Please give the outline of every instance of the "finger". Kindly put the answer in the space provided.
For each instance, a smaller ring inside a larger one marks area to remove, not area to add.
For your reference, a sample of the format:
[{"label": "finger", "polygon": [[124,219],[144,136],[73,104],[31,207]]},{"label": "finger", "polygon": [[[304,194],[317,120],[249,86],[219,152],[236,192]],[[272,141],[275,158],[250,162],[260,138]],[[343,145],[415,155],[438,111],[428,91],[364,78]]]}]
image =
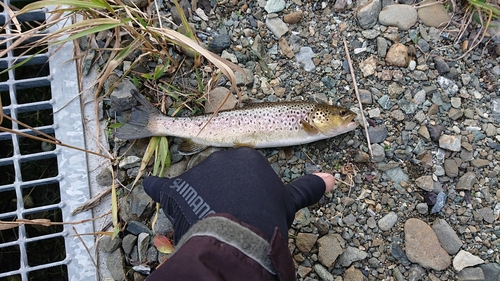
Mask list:
[{"label": "finger", "polygon": [[325,193],[326,193],[332,190],[334,186],[335,182],[335,178],[331,174],[327,173],[315,173],[316,176],[318,176],[323,179],[323,180],[325,184]]},{"label": "finger", "polygon": [[145,192],[156,202],[160,202],[160,192],[166,181],[170,180],[166,178],[161,178],[154,176],[149,176],[143,180],[143,187]]}]

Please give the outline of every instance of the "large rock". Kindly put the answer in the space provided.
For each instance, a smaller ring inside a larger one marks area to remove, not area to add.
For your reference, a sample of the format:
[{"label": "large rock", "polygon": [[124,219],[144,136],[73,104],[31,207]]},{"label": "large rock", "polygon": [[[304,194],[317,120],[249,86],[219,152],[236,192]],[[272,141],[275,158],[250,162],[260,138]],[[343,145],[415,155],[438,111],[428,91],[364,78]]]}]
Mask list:
[{"label": "large rock", "polygon": [[425,0],[420,3],[420,7],[418,10],[418,16],[426,26],[433,27],[438,27],[443,24],[448,22],[449,18],[447,11],[443,3],[439,3],[435,0]]},{"label": "large rock", "polygon": [[381,10],[381,1],[379,0],[369,0],[368,1],[364,1],[365,3],[363,4],[359,4],[359,7],[357,13],[357,18],[360,26],[364,29],[369,29],[373,27],[377,22],[378,16]]},{"label": "large rock", "polygon": [[400,30],[408,30],[417,22],[418,18],[416,9],[412,5],[398,4],[392,4],[394,5],[389,5],[383,8],[379,15],[379,20],[380,24],[387,26],[396,26]]},{"label": "large rock", "polygon": [[366,258],[367,257],[367,253],[354,247],[347,247],[347,249],[342,254],[339,259],[339,264],[344,267],[346,267],[350,266],[353,262],[362,260]]},{"label": "large rock", "polygon": [[463,243],[458,236],[451,226],[443,219],[437,218],[433,223],[432,228],[436,234],[441,245],[450,255],[454,255],[459,251]]},{"label": "large rock", "polygon": [[296,238],[296,245],[299,250],[304,253],[310,252],[310,251],[316,242],[318,235],[310,233],[299,233]]},{"label": "large rock", "polygon": [[411,262],[420,264],[423,268],[430,268],[438,271],[446,269],[451,263],[450,255],[440,246],[438,238],[430,226],[421,220],[415,218],[411,218],[406,221],[404,226],[406,253],[408,258]]},{"label": "large rock", "polygon": [[462,250],[460,250],[453,260],[453,266],[455,270],[460,271],[465,268],[467,267],[471,267],[479,264],[483,264],[484,260],[466,251]]},{"label": "large rock", "polygon": [[317,241],[319,250],[318,257],[319,261],[325,266],[329,268],[333,266],[338,256],[344,252],[345,246],[345,242],[343,238],[338,234],[329,234],[322,237]]}]

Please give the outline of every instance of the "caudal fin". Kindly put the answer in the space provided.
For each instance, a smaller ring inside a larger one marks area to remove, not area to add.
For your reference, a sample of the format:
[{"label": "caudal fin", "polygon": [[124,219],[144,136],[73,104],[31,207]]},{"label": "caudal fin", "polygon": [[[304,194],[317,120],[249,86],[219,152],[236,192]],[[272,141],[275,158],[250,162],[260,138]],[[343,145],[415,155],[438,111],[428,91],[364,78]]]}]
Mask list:
[{"label": "caudal fin", "polygon": [[153,136],[155,135],[148,129],[148,125],[151,115],[159,113],[158,111],[146,98],[142,96],[136,91],[132,90],[132,95],[143,105],[133,108],[132,111],[131,120],[115,131],[115,137],[125,140],[138,139]]}]

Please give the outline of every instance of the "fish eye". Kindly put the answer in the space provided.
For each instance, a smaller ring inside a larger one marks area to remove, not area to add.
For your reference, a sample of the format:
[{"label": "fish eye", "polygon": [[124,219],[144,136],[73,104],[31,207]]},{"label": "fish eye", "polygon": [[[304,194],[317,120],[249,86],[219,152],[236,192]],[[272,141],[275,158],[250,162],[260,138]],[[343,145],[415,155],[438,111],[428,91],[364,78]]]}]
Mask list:
[{"label": "fish eye", "polygon": [[339,112],[340,115],[343,116],[347,113],[346,112],[344,109],[341,109]]}]

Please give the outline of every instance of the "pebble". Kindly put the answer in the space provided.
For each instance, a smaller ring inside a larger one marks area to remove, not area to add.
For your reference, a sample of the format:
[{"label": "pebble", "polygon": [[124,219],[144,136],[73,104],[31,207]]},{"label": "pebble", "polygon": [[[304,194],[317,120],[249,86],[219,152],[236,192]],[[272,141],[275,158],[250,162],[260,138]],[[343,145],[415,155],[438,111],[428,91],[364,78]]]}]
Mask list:
[{"label": "pebble", "polygon": [[411,262],[416,263],[425,268],[430,268],[438,271],[446,269],[451,264],[451,260],[448,254],[440,245],[437,237],[431,227],[421,220],[414,218],[410,218],[405,223],[404,228],[406,252],[407,257]]},{"label": "pebble", "polygon": [[389,65],[397,66],[402,67],[407,67],[408,65],[409,60],[408,53],[408,47],[403,44],[399,43],[397,43],[392,45],[389,49],[385,58],[386,63]]},{"label": "pebble", "polygon": [[476,182],[477,182],[476,175],[474,172],[468,172],[466,173],[460,177],[456,185],[456,190],[471,190]]},{"label": "pebble", "polygon": [[439,137],[439,147],[447,150],[454,151],[460,151],[461,149],[461,136],[449,135],[444,134]]},{"label": "pebble", "polygon": [[465,268],[457,274],[457,281],[484,281],[485,277],[482,269],[480,268]]},{"label": "pebble", "polygon": [[428,205],[425,203],[418,203],[416,206],[417,211],[421,214],[427,214],[429,210],[428,209]]},{"label": "pebble", "polygon": [[433,27],[439,27],[443,24],[448,23],[449,19],[448,13],[443,3],[439,2],[435,0],[425,0],[420,3],[420,7],[418,10],[418,16],[426,26]]},{"label": "pebble", "polygon": [[466,267],[470,267],[484,263],[484,260],[466,251],[462,250],[460,250],[453,260],[453,266],[455,270],[460,271]]},{"label": "pebble", "polygon": [[383,231],[387,231],[389,230],[397,223],[398,217],[396,213],[391,211],[392,212],[390,212],[379,220],[378,223],[378,227]]},{"label": "pebble", "polygon": [[418,281],[422,279],[426,272],[425,271],[421,266],[414,264],[410,266],[408,277],[408,281]]},{"label": "pebble", "polygon": [[372,147],[372,151],[373,155],[372,160],[374,162],[381,162],[385,161],[385,153],[384,149],[381,145],[377,144],[373,144]]},{"label": "pebble", "polygon": [[338,234],[331,234],[331,233],[322,237],[317,240],[318,248],[318,259],[322,264],[328,268],[332,267],[335,263],[339,255],[343,253],[345,248],[345,240]]},{"label": "pebble", "polygon": [[215,53],[220,54],[225,50],[229,48],[231,44],[231,39],[229,35],[227,34],[220,34],[222,35],[215,36],[213,40],[209,43],[209,50]]},{"label": "pebble", "polygon": [[360,26],[364,29],[369,29],[373,27],[377,22],[379,13],[380,13],[381,9],[381,1],[379,0],[374,0],[370,1],[366,1],[363,5],[358,6],[357,15],[358,22]]},{"label": "pebble", "polygon": [[301,12],[293,12],[284,16],[284,22],[290,24],[294,24],[299,23],[303,16],[303,13]]},{"label": "pebble", "polygon": [[338,263],[342,266],[345,267],[349,267],[353,262],[362,260],[366,258],[367,257],[367,253],[354,247],[347,247],[344,252],[340,255]]},{"label": "pebble", "polygon": [[494,222],[496,218],[491,207],[485,207],[477,210],[478,213],[480,214],[484,221],[485,221],[490,224]]},{"label": "pebble", "polygon": [[[205,103],[205,113],[212,113],[221,106],[219,110],[227,110],[232,109],[237,105],[237,100],[234,95],[229,93],[229,89],[222,87],[217,87],[209,92],[207,99]],[[226,97],[229,97],[222,106],[221,105]]]},{"label": "pebble", "polygon": [[309,71],[313,71],[316,67],[312,59],[316,56],[312,49],[309,47],[302,47],[299,52],[295,56],[296,60],[299,65],[303,65],[304,70]]},{"label": "pebble", "polygon": [[133,221],[129,221],[127,225],[126,230],[132,234],[137,235],[138,235],[145,232],[148,233],[152,232],[151,231],[148,226],[147,226],[143,223],[138,221],[132,220]]},{"label": "pebble", "polygon": [[483,270],[484,276],[485,276],[484,281],[496,281],[498,280],[498,276],[500,276],[500,265],[499,263],[489,262],[491,263],[480,264],[479,267]]},{"label": "pebble", "polygon": [[416,23],[418,18],[416,9],[412,5],[398,4],[390,5],[384,7],[381,11],[379,15],[379,23],[383,25],[390,26],[396,26],[400,30],[406,31],[412,27]]},{"label": "pebble", "polygon": [[267,27],[277,38],[280,38],[289,31],[288,26],[275,14],[269,14],[267,18],[265,23]]},{"label": "pebble", "polygon": [[387,130],[386,126],[382,125],[381,126],[371,127],[368,128],[368,132],[370,140],[370,143],[374,144],[375,143],[381,143],[386,139],[387,135]]},{"label": "pebble", "polygon": [[351,266],[344,272],[343,281],[362,281],[364,280],[364,276],[362,272],[358,269],[353,266]]},{"label": "pebble", "polygon": [[129,169],[131,168],[140,166],[141,158],[131,155],[133,156],[127,156],[122,159],[119,163],[119,167],[122,169]]},{"label": "pebble", "polygon": [[439,192],[437,195],[435,204],[433,206],[430,212],[430,214],[438,213],[441,209],[445,206],[447,197],[446,193],[442,192]]},{"label": "pebble", "polygon": [[400,245],[396,243],[391,243],[390,247],[390,251],[393,257],[397,259],[402,265],[407,266],[411,264],[411,263],[406,256],[402,249]]},{"label": "pebble", "polygon": [[314,266],[314,270],[319,277],[324,281],[334,281],[334,276],[324,267],[320,264],[315,264]]},{"label": "pebble", "polygon": [[442,90],[450,97],[455,96],[459,89],[455,82],[443,76],[439,76],[437,79],[437,81]]},{"label": "pebble", "polygon": [[278,13],[282,11],[285,7],[285,1],[283,0],[268,0],[265,5],[264,8],[265,9],[267,13]]},{"label": "pebble", "polygon": [[128,256],[130,255],[133,249],[136,244],[137,238],[137,236],[132,234],[127,234],[123,239],[121,246],[125,254]]},{"label": "pebble", "polygon": [[141,262],[146,260],[146,256],[150,240],[150,234],[148,233],[140,233],[137,240],[138,252],[139,261]]},{"label": "pebble", "polygon": [[420,188],[426,191],[433,191],[434,189],[434,183],[432,179],[432,176],[421,176],[415,180],[416,185]]},{"label": "pebble", "polygon": [[432,223],[432,228],[436,235],[439,241],[441,246],[446,250],[448,254],[453,255],[459,251],[463,244],[462,242],[456,233],[446,220],[438,218]]},{"label": "pebble", "polygon": [[110,253],[114,251],[119,247],[120,247],[122,241],[119,237],[115,237],[113,240],[112,238],[108,236],[104,236],[99,242],[100,249],[104,252],[106,253]]},{"label": "pebble", "polygon": [[109,254],[106,258],[106,265],[110,273],[113,280],[121,281],[126,279],[124,268],[125,268],[125,262],[124,257],[120,248],[119,248],[114,251],[110,253]]},{"label": "pebble", "polygon": [[310,251],[316,242],[318,238],[318,235],[309,233],[301,233],[297,234],[295,243],[297,247],[301,252],[306,253],[310,252]]}]

